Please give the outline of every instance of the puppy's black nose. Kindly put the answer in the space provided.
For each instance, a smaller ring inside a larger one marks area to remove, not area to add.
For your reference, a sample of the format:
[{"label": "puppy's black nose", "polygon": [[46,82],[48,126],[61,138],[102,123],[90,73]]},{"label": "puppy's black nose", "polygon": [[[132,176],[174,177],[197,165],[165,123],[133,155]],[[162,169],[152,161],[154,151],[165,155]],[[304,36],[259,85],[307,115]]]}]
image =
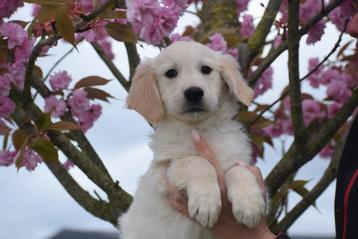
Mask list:
[{"label": "puppy's black nose", "polygon": [[204,92],[201,88],[197,87],[190,87],[184,91],[184,95],[186,100],[191,103],[197,103],[202,100],[203,96],[204,96]]}]

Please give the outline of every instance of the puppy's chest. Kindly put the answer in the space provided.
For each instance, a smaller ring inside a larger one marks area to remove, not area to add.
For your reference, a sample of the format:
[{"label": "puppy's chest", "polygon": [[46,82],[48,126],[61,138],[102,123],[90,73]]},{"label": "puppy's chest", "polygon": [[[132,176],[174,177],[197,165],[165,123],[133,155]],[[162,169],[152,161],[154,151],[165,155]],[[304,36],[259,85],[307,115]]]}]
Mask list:
[{"label": "puppy's chest", "polygon": [[[242,127],[238,122],[230,121],[219,124],[204,126],[200,127],[200,126],[195,127],[205,139],[208,143],[211,149],[224,169],[231,168],[239,159],[249,164],[251,157],[251,149],[247,135],[243,132]],[[178,126],[168,125],[159,125],[152,137],[151,147],[154,153],[154,160],[159,161],[164,161],[174,159],[178,159],[198,154],[192,141],[191,135],[193,127],[185,125]]]}]

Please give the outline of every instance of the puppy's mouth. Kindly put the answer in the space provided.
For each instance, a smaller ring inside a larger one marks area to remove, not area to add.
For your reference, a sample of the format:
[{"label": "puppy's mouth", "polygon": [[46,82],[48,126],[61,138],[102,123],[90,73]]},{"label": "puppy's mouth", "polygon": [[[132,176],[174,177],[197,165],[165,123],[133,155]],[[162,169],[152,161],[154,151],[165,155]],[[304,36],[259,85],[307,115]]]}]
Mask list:
[{"label": "puppy's mouth", "polygon": [[191,107],[189,108],[188,108],[183,112],[188,114],[195,113],[203,113],[207,111],[203,108],[199,107]]}]

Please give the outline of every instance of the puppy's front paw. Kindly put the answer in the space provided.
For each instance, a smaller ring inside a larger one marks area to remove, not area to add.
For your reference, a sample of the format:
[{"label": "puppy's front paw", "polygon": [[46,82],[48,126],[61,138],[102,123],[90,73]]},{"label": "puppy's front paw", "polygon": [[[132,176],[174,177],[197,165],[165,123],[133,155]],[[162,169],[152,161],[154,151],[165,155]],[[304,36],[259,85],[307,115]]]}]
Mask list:
[{"label": "puppy's front paw", "polygon": [[191,218],[195,218],[202,226],[210,228],[214,225],[218,218],[220,213],[221,207],[221,198],[219,188],[211,188],[212,190],[203,193],[202,187],[199,191],[191,193],[187,196],[189,197],[188,206],[189,214]]},{"label": "puppy's front paw", "polygon": [[241,192],[238,190],[233,191],[228,195],[232,204],[232,208],[233,214],[238,222],[245,225],[250,228],[257,226],[265,215],[266,209],[265,201],[261,192],[258,188],[252,188],[249,191]]}]

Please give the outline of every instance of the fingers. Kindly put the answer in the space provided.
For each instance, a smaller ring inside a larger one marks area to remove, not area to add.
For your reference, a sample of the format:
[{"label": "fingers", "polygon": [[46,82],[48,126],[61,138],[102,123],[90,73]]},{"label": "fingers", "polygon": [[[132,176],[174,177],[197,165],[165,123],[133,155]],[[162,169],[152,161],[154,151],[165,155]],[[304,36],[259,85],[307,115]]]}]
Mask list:
[{"label": "fingers", "polygon": [[199,132],[195,129],[193,129],[192,132],[192,139],[198,153],[201,157],[205,158],[211,162],[209,163],[216,164],[215,160],[216,162],[215,156],[211,150],[210,150],[209,146],[203,137],[200,136]]}]

